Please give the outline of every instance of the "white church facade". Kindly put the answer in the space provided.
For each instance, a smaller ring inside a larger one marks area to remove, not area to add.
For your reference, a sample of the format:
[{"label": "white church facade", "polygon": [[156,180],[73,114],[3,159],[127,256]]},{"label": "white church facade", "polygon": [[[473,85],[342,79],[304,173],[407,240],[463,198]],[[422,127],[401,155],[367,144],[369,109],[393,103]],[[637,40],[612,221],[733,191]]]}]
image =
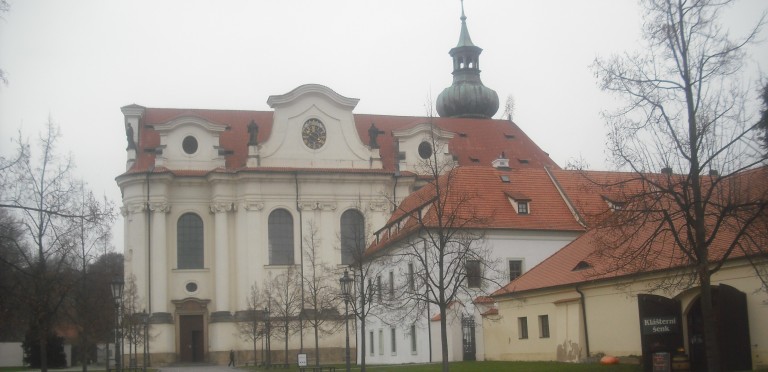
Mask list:
[{"label": "white church facade", "polygon": [[[436,108],[441,117],[418,117],[360,114],[354,112],[358,99],[346,97],[323,85],[305,84],[287,93],[268,97],[269,111],[150,108],[134,104],[123,107],[127,142],[125,171],[116,180],[123,194],[125,281],[135,289],[135,308],[150,313],[149,350],[152,365],[193,362],[226,363],[231,349],[236,352],[238,362],[263,362],[264,356],[255,351],[253,341],[242,335],[241,321],[255,312],[278,322],[271,300],[254,305],[251,294],[254,286],[264,289],[271,280],[290,271],[298,272],[305,282],[309,273],[322,266],[328,294],[338,289],[338,279],[353,260],[350,236],[365,235],[360,241],[366,246],[374,241],[374,232],[387,225],[398,205],[429,180],[420,164],[432,157],[451,164],[452,168],[494,169],[490,165],[500,157],[507,160],[509,169],[560,169],[513,121],[491,119],[498,109],[498,96],[480,82],[479,55],[482,50],[471,42],[463,13],[459,44],[449,52],[453,62],[453,84],[439,95]],[[297,313],[281,319],[301,322],[301,332],[291,328],[287,342],[276,333],[271,343],[272,359],[282,361],[286,353],[292,363],[299,351],[332,363],[342,360],[344,349],[343,325],[320,338],[317,345],[311,328],[304,321],[309,313],[323,313],[329,323],[343,324],[344,303],[337,296],[313,309],[303,288]],[[539,231],[497,231],[495,241],[504,259],[524,256],[528,268],[572,239],[582,227],[571,221],[567,230],[554,232],[555,237],[536,252],[509,252],[511,241],[548,239]],[[352,334],[352,348],[364,336]],[[309,250],[315,255],[309,263]]]}]

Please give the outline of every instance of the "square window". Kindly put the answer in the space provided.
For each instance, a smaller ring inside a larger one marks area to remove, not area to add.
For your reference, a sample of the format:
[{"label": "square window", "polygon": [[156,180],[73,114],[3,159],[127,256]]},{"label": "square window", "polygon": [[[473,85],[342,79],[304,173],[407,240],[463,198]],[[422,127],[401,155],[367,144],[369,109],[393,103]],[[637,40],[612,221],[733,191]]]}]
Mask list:
[{"label": "square window", "polygon": [[548,315],[539,315],[539,337],[542,338],[548,338],[550,337],[549,326]]},{"label": "square window", "polygon": [[518,214],[525,215],[529,214],[528,202],[526,201],[519,201],[518,204]]},{"label": "square window", "polygon": [[528,339],[528,332],[527,317],[518,317],[518,329],[519,339]]},{"label": "square window", "polygon": [[481,266],[479,260],[466,260],[466,268],[467,286],[470,288],[481,288]]}]

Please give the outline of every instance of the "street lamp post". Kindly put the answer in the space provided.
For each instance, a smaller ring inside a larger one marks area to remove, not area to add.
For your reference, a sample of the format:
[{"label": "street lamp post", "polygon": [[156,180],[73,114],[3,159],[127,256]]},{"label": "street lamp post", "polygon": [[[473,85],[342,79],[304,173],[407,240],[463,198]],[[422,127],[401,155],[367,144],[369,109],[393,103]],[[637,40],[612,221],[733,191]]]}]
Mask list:
[{"label": "street lamp post", "polygon": [[346,359],[346,371],[350,372],[350,351],[349,338],[348,315],[348,306],[350,298],[353,279],[349,277],[347,269],[345,270],[343,276],[339,280],[341,289],[342,297],[344,298],[345,306],[345,323],[346,345],[345,353]]},{"label": "street lamp post", "polygon": [[149,363],[149,358],[148,354],[149,350],[148,327],[149,321],[149,314],[144,309],[141,314],[141,318],[143,325],[143,366],[142,370],[145,372]]},{"label": "street lamp post", "polygon": [[122,337],[120,329],[120,311],[122,302],[124,283],[122,276],[115,276],[111,284],[111,288],[113,300],[114,300],[116,317],[115,322],[115,364],[117,372],[122,372],[122,350],[120,346]]}]

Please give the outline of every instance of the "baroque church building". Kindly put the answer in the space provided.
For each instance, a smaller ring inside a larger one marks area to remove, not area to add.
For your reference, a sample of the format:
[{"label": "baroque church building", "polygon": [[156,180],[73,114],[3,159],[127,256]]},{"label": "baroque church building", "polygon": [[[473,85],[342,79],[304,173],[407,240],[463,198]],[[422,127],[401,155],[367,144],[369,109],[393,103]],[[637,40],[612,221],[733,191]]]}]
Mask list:
[{"label": "baroque church building", "polygon": [[[323,85],[309,84],[266,98],[271,111],[151,108],[134,104],[122,107],[128,144],[126,170],[116,179],[122,193],[125,230],[125,281],[135,290],[134,309],[150,313],[149,350],[152,366],[184,362],[226,363],[230,350],[236,350],[238,363],[264,361],[254,349],[255,341],[244,336],[240,325],[243,320],[271,317],[276,325],[280,320],[269,300],[254,302],[253,289],[264,290],[273,279],[292,270],[305,280],[321,266],[331,291],[337,291],[339,277],[363,246],[371,244],[374,232],[386,225],[397,205],[424,184],[423,159],[436,158],[458,167],[489,168],[500,156],[514,169],[559,168],[513,121],[492,119],[499,106],[498,95],[480,82],[479,57],[482,49],[472,43],[462,9],[459,43],[449,52],[453,62],[453,84],[439,95],[436,107],[440,117],[414,117],[354,113],[358,99],[346,97]],[[343,359],[344,332],[333,332],[320,336],[320,355],[316,356],[313,330],[305,322],[300,332],[291,331],[286,342],[276,330],[269,357],[282,362],[286,348],[291,364],[299,351],[332,363]],[[296,317],[300,321],[316,310],[343,327],[344,303],[335,298],[332,309],[313,309],[303,288]],[[260,330],[253,330],[259,343],[265,342]]]}]

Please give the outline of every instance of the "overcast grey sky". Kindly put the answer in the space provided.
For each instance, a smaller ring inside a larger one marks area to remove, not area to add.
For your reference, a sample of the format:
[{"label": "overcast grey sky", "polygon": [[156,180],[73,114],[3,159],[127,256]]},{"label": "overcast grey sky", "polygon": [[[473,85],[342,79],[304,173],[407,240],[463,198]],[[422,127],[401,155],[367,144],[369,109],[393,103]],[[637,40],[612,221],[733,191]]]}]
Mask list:
[{"label": "overcast grey sky", "polygon": [[[268,110],[267,96],[285,93],[304,83],[324,84],[342,95],[361,99],[355,113],[424,116],[442,89],[450,85],[452,64],[448,52],[458,42],[460,6],[459,0],[207,1],[180,0],[9,0],[12,9],[0,21],[0,66],[6,73],[9,85],[0,87],[0,152],[7,153],[17,129],[33,141],[49,116],[62,128],[61,151],[72,153],[78,165],[77,171],[97,193],[105,193],[120,205],[120,193],[113,179],[124,171],[126,147],[121,106],[134,103],[150,107]],[[511,94],[516,102],[514,121],[562,167],[569,159],[582,158],[594,169],[609,169],[604,154],[605,133],[599,112],[613,105],[612,97],[600,92],[589,66],[595,58],[638,48],[642,16],[636,0],[549,0],[465,0],[468,28],[474,43],[484,49],[480,59],[483,83],[497,92],[502,102]],[[722,18],[732,35],[743,35],[768,8],[766,0],[739,0]],[[751,81],[768,68],[768,29],[760,33],[762,44],[751,49],[749,72]],[[114,244],[122,250],[122,221],[118,222]]]}]

